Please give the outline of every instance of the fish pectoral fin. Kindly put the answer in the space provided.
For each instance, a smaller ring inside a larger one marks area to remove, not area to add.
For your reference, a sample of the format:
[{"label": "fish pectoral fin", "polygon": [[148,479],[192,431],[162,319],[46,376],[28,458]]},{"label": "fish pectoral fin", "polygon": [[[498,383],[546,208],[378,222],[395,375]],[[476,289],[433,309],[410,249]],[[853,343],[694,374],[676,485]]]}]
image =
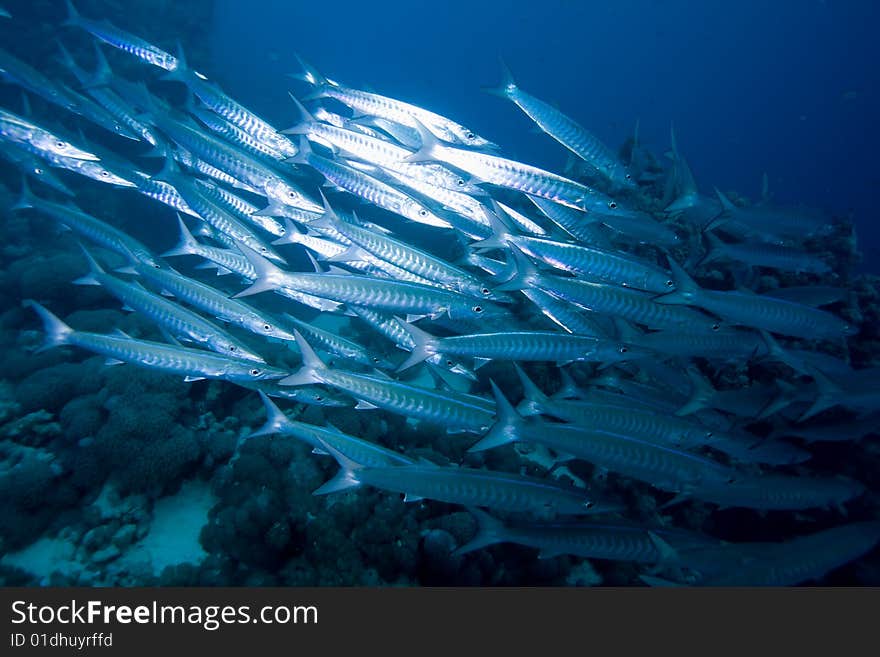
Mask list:
[{"label": "fish pectoral fin", "polygon": [[112,358],[107,358],[104,363],[105,366],[113,366],[117,365],[124,364],[124,361],[118,359]]},{"label": "fish pectoral fin", "polygon": [[205,378],[207,377],[196,376],[187,375],[184,379],[185,382],[193,382],[203,380],[207,379]]},{"label": "fish pectoral fin", "polygon": [[404,496],[404,502],[408,503],[421,501],[424,499],[422,496],[418,496],[407,492]]},{"label": "fish pectoral fin", "polygon": [[364,400],[358,400],[355,409],[358,410],[370,410],[378,408],[376,405]]}]

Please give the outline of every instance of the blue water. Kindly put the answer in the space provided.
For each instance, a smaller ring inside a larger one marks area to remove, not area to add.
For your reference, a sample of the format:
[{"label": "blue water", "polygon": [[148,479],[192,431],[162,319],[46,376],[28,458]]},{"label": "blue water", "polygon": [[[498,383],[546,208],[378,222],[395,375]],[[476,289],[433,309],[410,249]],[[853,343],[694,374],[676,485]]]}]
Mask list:
[{"label": "blue water", "polygon": [[525,161],[557,166],[565,161],[565,151],[545,136],[531,134],[529,120],[509,103],[479,91],[500,81],[499,56],[503,57],[523,89],[558,106],[613,147],[624,142],[638,118],[642,142],[658,155],[669,148],[669,125],[674,122],[681,151],[688,159],[702,192],[711,194],[713,185],[754,199],[760,195],[762,174],[766,172],[775,202],[818,206],[841,216],[853,216],[867,269],[880,272],[880,230],[875,223],[878,177],[875,158],[880,151],[880,134],[873,125],[880,112],[878,80],[880,4],[869,0],[706,1],[668,0],[472,2],[463,0],[435,1],[334,2],[331,9],[322,3],[272,1],[255,3],[218,0],[213,31],[215,74],[235,93],[245,94],[277,120],[295,122],[296,115],[286,98],[287,90],[304,88],[283,76],[299,69],[293,54],[298,52],[326,76],[354,86],[368,86],[392,96],[416,100],[475,129]]}]

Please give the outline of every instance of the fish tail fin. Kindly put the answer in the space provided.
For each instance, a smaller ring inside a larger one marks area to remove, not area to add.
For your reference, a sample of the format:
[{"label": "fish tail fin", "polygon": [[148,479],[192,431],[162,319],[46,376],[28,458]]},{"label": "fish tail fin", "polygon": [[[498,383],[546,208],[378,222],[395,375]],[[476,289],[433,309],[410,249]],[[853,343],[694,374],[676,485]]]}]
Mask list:
[{"label": "fish tail fin", "polygon": [[310,128],[316,121],[314,117],[296,96],[290,91],[288,95],[303,119],[299,123],[290,128],[281,131],[282,134],[293,134],[297,135],[304,134],[308,134]]},{"label": "fish tail fin", "polygon": [[552,395],[551,399],[578,399],[583,397],[582,392],[573,378],[570,372],[567,368],[559,368],[560,382],[560,388]]},{"label": "fish tail fin", "polygon": [[298,53],[294,55],[302,69],[301,73],[288,74],[294,78],[306,82],[314,87],[312,92],[302,98],[306,101],[319,99],[325,97],[327,87],[334,86],[339,86],[334,83],[322,75],[310,64],[303,59]]},{"label": "fish tail fin", "polygon": [[686,372],[691,385],[691,394],[687,402],[678,409],[675,413],[676,416],[686,416],[706,408],[708,402],[716,392],[709,381],[693,367],[689,367]]},{"label": "fish tail fin", "polygon": [[89,265],[89,273],[74,280],[73,283],[79,285],[101,285],[97,277],[97,276],[105,273],[105,272],[98,262],[90,252],[84,245],[80,244],[80,247]]},{"label": "fish tail fin", "polygon": [[192,74],[192,72],[188,65],[183,48],[182,44],[178,41],[175,48],[175,56],[178,63],[173,70],[167,71],[159,78],[166,81],[176,81],[186,83]]},{"label": "fish tail fin", "polygon": [[707,251],[700,260],[696,263],[701,266],[718,260],[723,258],[723,252],[724,242],[708,229],[701,234],[705,240]]},{"label": "fish tail fin", "polygon": [[516,91],[517,87],[515,80],[509,68],[502,57],[499,57],[502,78],[501,82],[498,86],[492,87],[487,86],[481,88],[484,92],[504,98],[509,98],[512,93]]},{"label": "fish tail fin", "polygon": [[293,386],[312,384],[322,382],[319,372],[326,370],[327,366],[320,358],[300,332],[296,328],[292,331],[301,354],[303,365],[298,371],[278,381],[280,385]]},{"label": "fish tail fin", "polygon": [[23,176],[21,191],[19,196],[15,203],[10,208],[11,211],[33,208],[39,199],[34,195],[29,186],[26,179]]},{"label": "fish tail fin", "polygon": [[262,391],[258,392],[265,406],[267,418],[266,422],[259,428],[248,435],[249,438],[283,432],[286,427],[290,425],[290,421],[280,408]]},{"label": "fish tail fin", "polygon": [[46,335],[46,339],[43,345],[36,351],[40,352],[56,346],[61,346],[69,343],[69,338],[74,332],[74,330],[46,308],[40,304],[32,300],[26,300],[22,302],[24,306],[32,308],[40,318],[43,324]]},{"label": "fish tail fin", "polygon": [[470,245],[473,249],[502,249],[507,247],[508,240],[512,235],[511,229],[507,223],[502,219],[504,212],[494,199],[491,201],[492,209],[484,208],[484,213],[492,230],[492,236],[475,242]]},{"label": "fish tail fin", "polygon": [[547,402],[548,398],[543,392],[526,373],[519,363],[514,362],[513,366],[518,376],[523,387],[525,399],[517,408],[518,412],[523,415],[531,415],[540,413],[540,406]]},{"label": "fish tail fin", "polygon": [[275,290],[282,287],[278,281],[279,277],[283,275],[283,270],[256,251],[243,243],[237,243],[239,249],[246,257],[256,272],[256,280],[248,287],[235,294],[232,298],[239,298],[249,296],[263,292]]},{"label": "fish tail fin", "polygon": [[87,89],[109,85],[113,77],[113,72],[105,55],[101,47],[97,41],[93,41],[93,47],[96,62],[95,69],[90,78],[83,86]]},{"label": "fish tail fin", "polygon": [[814,367],[810,367],[809,370],[818,388],[818,394],[812,405],[798,418],[797,422],[802,422],[838,404],[839,400],[844,393],[843,390],[823,373]]},{"label": "fish tail fin", "polygon": [[475,518],[477,525],[477,530],[474,536],[468,541],[457,548],[452,553],[453,556],[460,556],[486,547],[501,542],[505,541],[505,525],[499,520],[482,510],[477,508],[467,508],[468,512]]},{"label": "fish tail fin", "polygon": [[413,339],[414,345],[407,359],[397,368],[397,373],[410,368],[432,356],[436,351],[437,338],[429,333],[398,317],[394,317],[397,322]]},{"label": "fish tail fin", "polygon": [[521,417],[494,381],[490,379],[492,389],[496,404],[495,422],[484,437],[468,449],[468,452],[478,452],[515,442],[519,439],[520,428],[523,422]]},{"label": "fish tail fin", "polygon": [[503,274],[500,274],[498,278],[504,282],[499,285],[494,286],[493,290],[499,292],[516,291],[527,288],[532,287],[531,281],[539,274],[537,268],[524,252],[514,243],[508,243],[508,248],[509,258],[508,267]]},{"label": "fish tail fin", "polygon": [[305,134],[300,134],[296,144],[297,150],[296,154],[283,160],[285,163],[300,164],[309,164],[309,157],[313,152],[309,141]]},{"label": "fish tail fin", "polygon": [[441,144],[435,135],[421,122],[417,118],[412,118],[421,141],[421,146],[418,150],[403,158],[404,162],[414,163],[435,161],[437,159],[435,154],[436,150]]},{"label": "fish tail fin", "polygon": [[340,467],[339,471],[333,478],[326,482],[313,492],[313,495],[323,495],[358,487],[361,483],[357,476],[357,471],[363,467],[363,466],[342,453],[320,437],[316,437],[322,448],[336,460]]},{"label": "fish tail fin", "polygon": [[166,257],[188,255],[194,255],[198,253],[200,245],[189,229],[179,213],[176,213],[180,234],[180,238],[176,246],[162,253],[160,257]]}]

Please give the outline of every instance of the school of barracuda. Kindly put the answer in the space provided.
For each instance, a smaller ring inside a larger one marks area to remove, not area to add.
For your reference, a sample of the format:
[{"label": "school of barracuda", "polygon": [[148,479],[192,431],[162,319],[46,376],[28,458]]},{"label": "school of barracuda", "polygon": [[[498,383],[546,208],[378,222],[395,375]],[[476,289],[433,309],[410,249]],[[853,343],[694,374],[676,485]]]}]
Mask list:
[{"label": "school of barracuda", "polygon": [[[649,584],[793,584],[814,579],[870,551],[880,539],[880,520],[847,520],[846,507],[868,492],[862,482],[810,468],[813,441],[854,441],[871,432],[880,406],[880,371],[853,368],[837,355],[859,328],[825,306],[847,302],[848,289],[805,285],[756,293],[745,278],[707,279],[708,263],[804,274],[825,274],[830,266],[804,243],[830,228],[826,216],[770,204],[738,205],[722,193],[701,195],[674,139],[666,172],[634,141],[627,163],[560,110],[521,89],[507,70],[495,94],[507,99],[574,157],[565,176],[505,157],[501,147],[457,122],[405,101],[345,86],[300,61],[307,94],[292,98],[293,127],[271,125],[227,95],[184,60],[108,23],[83,17],[69,4],[66,25],[93,35],[97,68],[91,72],[60,46],[70,84],[43,76],[38,66],[0,48],[1,78],[117,137],[140,142],[165,164],[128,162],[106,147],[23,110],[0,109],[1,154],[22,170],[23,184],[15,211],[53,220],[78,236],[90,272],[75,283],[94,285],[157,324],[166,342],[76,330],[35,300],[26,302],[44,323],[47,347],[71,345],[123,362],[194,380],[217,378],[257,391],[266,406],[267,423],[253,435],[276,433],[303,441],[339,464],[339,473],[314,493],[331,494],[360,486],[467,507],[477,519],[478,533],[457,555],[507,541],[537,548],[543,556],[559,554],[643,563],[642,579]],[[272,399],[311,404],[356,405],[364,413],[390,413],[459,436],[473,454],[524,442],[548,460],[545,476],[429,462],[326,426],[295,422]],[[838,526],[778,543],[726,543],[695,531],[627,522],[627,505],[605,486],[615,476],[641,482],[667,508],[694,500],[726,508],[795,512],[826,507],[840,513]],[[161,256],[105,220],[81,211],[58,169],[142,194],[169,208],[160,219],[179,226],[180,242]],[[776,374],[764,382],[713,385],[713,376],[730,362],[759,364]],[[103,50],[109,45],[144,62],[144,78],[134,81],[112,73]],[[180,273],[172,256],[198,256],[223,275],[213,282]],[[293,370],[271,362],[277,342],[300,354],[301,365]],[[572,460],[591,464],[594,478],[586,483],[559,475]],[[303,317],[339,316],[352,339]],[[849,413],[839,424],[806,422],[831,408]],[[260,297],[282,296],[290,314],[264,311]],[[188,90],[184,105],[167,101],[176,82]],[[312,266],[305,272],[287,264],[305,254]],[[749,430],[759,420],[772,427],[769,433]]]}]

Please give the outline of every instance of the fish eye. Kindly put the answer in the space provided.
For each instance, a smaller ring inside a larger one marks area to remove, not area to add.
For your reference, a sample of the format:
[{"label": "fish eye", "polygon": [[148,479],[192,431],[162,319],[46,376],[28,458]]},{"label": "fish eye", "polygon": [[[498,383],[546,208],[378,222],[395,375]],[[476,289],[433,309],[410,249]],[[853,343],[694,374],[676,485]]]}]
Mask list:
[{"label": "fish eye", "polygon": [[229,349],[230,351],[234,351],[236,350],[236,346],[232,345],[230,345]]},{"label": "fish eye", "polygon": [[317,395],[313,398],[318,402],[323,401],[324,398],[322,396],[318,395]]},{"label": "fish eye", "polygon": [[665,286],[669,288],[674,286],[674,281],[670,280],[668,280],[665,282]]},{"label": "fish eye", "polygon": [[109,172],[105,170],[102,170],[100,173],[101,176],[106,178],[110,176]]},{"label": "fish eye", "polygon": [[292,199],[296,197],[296,193],[295,192],[291,190],[287,194],[288,197]]},{"label": "fish eye", "polygon": [[631,174],[626,174],[625,177],[627,180],[631,180],[632,178]]},{"label": "fish eye", "polygon": [[62,141],[56,141],[55,146],[59,149],[63,149],[66,147],[66,143]]},{"label": "fish eye", "polygon": [[268,251],[267,247],[263,246],[260,249],[261,252],[264,253],[268,253]]},{"label": "fish eye", "polygon": [[263,327],[264,330],[267,331],[271,330],[271,325],[267,324],[264,324]]},{"label": "fish eye", "polygon": [[452,367],[454,364],[452,360],[447,360],[446,363],[447,367]]},{"label": "fish eye", "polygon": [[732,476],[727,479],[727,483],[730,484],[736,483],[737,480],[735,476]]},{"label": "fish eye", "polygon": [[463,178],[459,178],[457,181],[457,185],[459,186],[463,186],[465,185],[465,181]]},{"label": "fish eye", "polygon": [[465,136],[467,140],[471,140],[471,141],[476,139],[476,135],[472,132],[467,132]]},{"label": "fish eye", "polygon": [[595,505],[596,504],[592,501],[588,501],[586,502],[585,502],[584,506],[586,509],[590,509],[594,507]]},{"label": "fish eye", "polygon": [[472,308],[473,311],[477,313],[481,313],[484,311],[483,310],[482,306],[477,305]]},{"label": "fish eye", "polygon": [[282,226],[282,227],[279,228],[279,233],[282,235],[286,234],[286,228]]},{"label": "fish eye", "polygon": [[484,295],[489,295],[491,292],[489,288],[485,287],[481,288],[481,293]]},{"label": "fish eye", "polygon": [[619,353],[624,354],[628,352],[628,348],[625,346],[621,346],[619,349]]},{"label": "fish eye", "polygon": [[250,374],[253,376],[258,376],[261,374],[261,370],[257,368],[254,368],[250,370]]},{"label": "fish eye", "polygon": [[713,331],[716,331],[720,329],[720,324],[718,323],[714,323],[711,327]]},{"label": "fish eye", "polygon": [[429,214],[428,213],[425,209],[420,209],[418,212],[419,216],[424,217],[425,217]]},{"label": "fish eye", "polygon": [[608,206],[611,209],[615,209],[618,207],[616,202],[614,201],[609,201]]}]

